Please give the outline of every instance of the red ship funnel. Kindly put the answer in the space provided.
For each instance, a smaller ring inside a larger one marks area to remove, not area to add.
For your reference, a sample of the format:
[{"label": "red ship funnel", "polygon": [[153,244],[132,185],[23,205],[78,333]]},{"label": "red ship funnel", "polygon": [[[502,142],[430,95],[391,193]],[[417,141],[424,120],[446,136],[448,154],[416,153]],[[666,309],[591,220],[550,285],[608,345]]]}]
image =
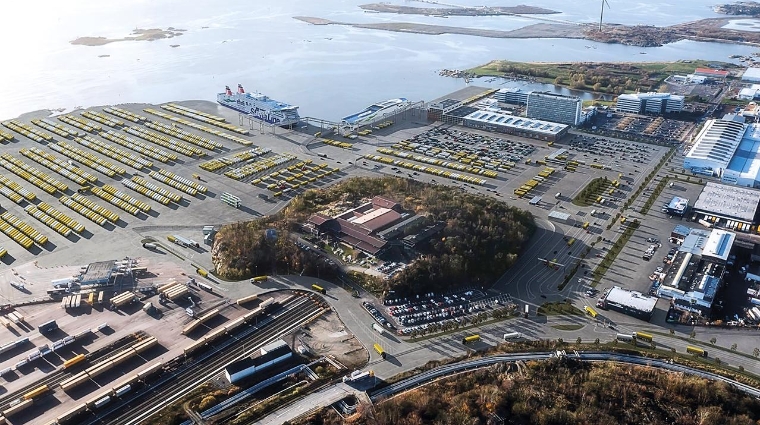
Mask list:
[{"label": "red ship funnel", "polygon": [[242,94],[245,93],[243,86],[240,84],[238,84],[238,92]]},{"label": "red ship funnel", "polygon": [[226,95],[230,96],[232,95],[231,88],[230,90],[229,86],[225,86],[225,89]]}]

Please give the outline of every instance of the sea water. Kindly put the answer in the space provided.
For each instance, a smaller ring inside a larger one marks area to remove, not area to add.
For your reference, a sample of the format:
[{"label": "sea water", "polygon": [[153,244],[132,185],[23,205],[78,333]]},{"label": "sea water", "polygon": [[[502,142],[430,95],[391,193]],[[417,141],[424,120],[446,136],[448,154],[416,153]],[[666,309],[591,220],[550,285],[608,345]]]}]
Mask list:
[{"label": "sea water", "polygon": [[[702,59],[728,61],[729,54],[747,55],[758,50],[744,45],[682,41],[653,49],[568,39],[497,39],[458,35],[428,35],[361,29],[338,25],[316,26],[296,20],[293,16],[316,16],[342,22],[410,22],[489,29],[510,30],[542,21],[521,17],[444,17],[367,13],[357,7],[369,0],[256,0],[109,0],[62,0],[58,2],[32,0],[4,5],[4,21],[0,29],[3,63],[0,67],[0,119],[7,119],[32,110],[138,102],[154,103],[190,99],[214,100],[217,93],[241,83],[250,91],[257,90],[275,99],[300,106],[300,115],[335,120],[360,110],[374,102],[399,97],[428,101],[465,86],[464,80],[438,76],[439,69],[465,69],[496,59],[525,61],[665,61],[681,59]],[[653,0],[629,2],[609,1],[611,8],[605,11],[605,21],[628,24],[670,25],[686,21],[717,16],[710,7],[715,1],[700,0],[669,5]],[[564,12],[544,18],[579,23],[598,21],[599,0],[562,1],[542,0],[530,4]],[[183,36],[155,41],[126,41],[97,46],[71,45],[70,41],[82,36],[127,37],[136,28],[187,29]],[[450,3],[467,6],[504,4],[495,0],[457,0]],[[399,4],[426,7],[428,3],[394,1]],[[479,79],[477,84],[504,87],[499,80],[488,84]]]}]

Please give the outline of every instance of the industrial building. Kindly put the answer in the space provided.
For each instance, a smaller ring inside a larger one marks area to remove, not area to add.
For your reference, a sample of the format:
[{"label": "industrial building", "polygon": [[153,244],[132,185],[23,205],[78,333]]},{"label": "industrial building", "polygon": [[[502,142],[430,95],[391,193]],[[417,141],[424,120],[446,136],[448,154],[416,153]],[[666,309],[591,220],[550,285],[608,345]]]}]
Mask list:
[{"label": "industrial building", "polygon": [[675,196],[671,200],[665,208],[666,212],[671,215],[683,216],[688,209],[689,203],[689,199],[679,197]]},{"label": "industrial building", "polygon": [[636,114],[664,114],[682,112],[684,105],[684,96],[669,94],[671,93],[662,93],[651,92],[647,93],[622,94],[618,96],[616,106],[617,112],[624,112]]},{"label": "industrial building", "polygon": [[709,78],[713,80],[720,81],[724,80],[729,75],[729,71],[723,70],[719,70],[708,68],[696,68],[693,74],[697,76],[703,76]]},{"label": "industrial building", "polygon": [[731,186],[713,182],[708,182],[703,189],[693,207],[693,219],[717,227],[726,227],[742,231],[748,231],[752,225],[757,223],[758,217],[758,206],[760,202],[760,190],[750,189],[735,186]]},{"label": "industrial building", "polygon": [[639,292],[626,290],[617,286],[613,286],[603,299],[600,306],[605,309],[608,309],[626,314],[642,320],[649,321],[653,314],[657,302],[657,298],[651,297],[643,294]]},{"label": "industrial building", "polygon": [[462,101],[446,98],[428,105],[428,119],[432,121],[439,121],[443,120],[443,116],[459,108],[463,105]]},{"label": "industrial building", "polygon": [[289,346],[282,340],[278,340],[265,346],[260,349],[260,355],[254,358],[248,358],[232,363],[225,367],[225,376],[230,383],[235,383],[240,381],[265,369],[291,358],[293,354]]},{"label": "industrial building", "polygon": [[741,77],[742,81],[753,82],[760,82],[760,68],[755,68],[751,67],[746,70]]},{"label": "industrial building", "polygon": [[674,258],[657,291],[659,297],[671,299],[674,307],[678,309],[696,314],[707,316],[711,309],[716,295],[722,284],[728,258],[736,237],[734,233],[719,229],[693,229],[684,240]]},{"label": "industrial building", "polygon": [[470,113],[462,118],[461,124],[467,127],[480,129],[548,141],[556,141],[561,139],[569,130],[569,126],[555,122],[551,122],[515,116],[507,113],[492,111],[477,110]]},{"label": "industrial building", "polygon": [[582,101],[579,97],[573,96],[566,96],[549,92],[537,92],[535,91],[528,94],[526,116],[530,118],[564,124],[572,126],[577,126],[581,124],[581,112],[583,108]]},{"label": "industrial building", "polygon": [[528,103],[528,97],[531,92],[529,91],[524,91],[518,88],[501,88],[494,94],[494,98],[498,101],[502,103],[524,105]]},{"label": "industrial building", "polygon": [[390,246],[389,240],[401,234],[407,229],[421,226],[424,220],[415,217],[413,213],[404,211],[398,203],[380,196],[375,196],[371,201],[332,217],[322,213],[315,214],[310,217],[306,225],[314,233],[320,235],[326,235],[355,248],[371,256],[381,256]]},{"label": "industrial building", "polygon": [[739,92],[737,96],[738,100],[753,100],[758,97],[760,97],[760,84],[752,84],[751,86],[746,88],[742,88]]},{"label": "industrial building", "polygon": [[549,220],[556,221],[561,223],[570,224],[571,222],[571,215],[568,213],[564,213],[559,211],[553,210],[548,214],[548,218]]},{"label": "industrial building", "polygon": [[712,176],[721,174],[728,166],[744,136],[746,128],[743,118],[729,113],[721,119],[708,120],[697,136],[693,145],[685,156],[683,168],[689,170],[693,173]]}]

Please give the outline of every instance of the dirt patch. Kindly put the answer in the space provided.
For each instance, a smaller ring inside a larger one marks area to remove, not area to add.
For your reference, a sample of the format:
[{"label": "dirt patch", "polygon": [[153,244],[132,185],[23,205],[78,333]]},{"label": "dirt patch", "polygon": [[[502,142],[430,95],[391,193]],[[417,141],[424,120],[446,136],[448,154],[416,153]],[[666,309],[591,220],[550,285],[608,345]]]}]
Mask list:
[{"label": "dirt patch", "polygon": [[360,368],[368,362],[368,353],[356,337],[347,330],[336,314],[331,311],[326,313],[310,324],[301,328],[289,336],[284,339],[290,343],[295,335],[295,343],[293,348],[297,351],[302,347],[306,347],[313,356],[327,356],[352,370]]}]

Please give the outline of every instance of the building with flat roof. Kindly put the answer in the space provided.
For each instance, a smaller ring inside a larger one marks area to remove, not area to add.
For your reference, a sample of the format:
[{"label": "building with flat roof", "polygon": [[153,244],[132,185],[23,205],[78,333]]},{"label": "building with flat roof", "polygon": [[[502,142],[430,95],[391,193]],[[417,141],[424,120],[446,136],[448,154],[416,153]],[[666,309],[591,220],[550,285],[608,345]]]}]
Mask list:
[{"label": "building with flat roof", "polygon": [[225,376],[230,383],[235,383],[284,361],[292,357],[293,354],[289,346],[283,340],[278,340],[261,348],[259,356],[252,358],[247,358],[231,363],[225,367]]},{"label": "building with flat roof", "polygon": [[708,68],[696,68],[693,74],[697,76],[704,76],[716,80],[723,80],[729,75],[729,71],[724,70],[720,70]]},{"label": "building with flat roof", "polygon": [[674,227],[675,228],[671,231],[670,240],[673,243],[682,243],[687,236],[688,236],[692,229],[683,225],[679,224]]},{"label": "building with flat roof", "polygon": [[111,283],[111,278],[112,278],[116,263],[114,260],[98,262],[88,264],[85,271],[80,276],[77,283],[81,286],[92,285],[107,285]]},{"label": "building with flat roof", "polygon": [[441,120],[444,114],[446,114],[462,106],[463,102],[459,100],[448,98],[447,98],[428,104],[428,119],[434,121]]},{"label": "building with flat roof", "polygon": [[647,92],[649,93],[643,93],[623,94],[619,95],[616,104],[616,108],[618,112],[624,112],[636,114],[664,114],[682,112],[684,105],[684,96],[667,93]]},{"label": "building with flat roof", "polygon": [[744,135],[735,151],[731,160],[721,174],[721,182],[746,187],[760,188],[760,125],[754,124],[749,124],[746,129]]},{"label": "building with flat roof", "polygon": [[723,119],[708,120],[697,136],[689,152],[685,155],[683,168],[697,174],[710,175],[721,175],[723,170],[727,168],[745,133],[746,127],[743,118],[733,115],[726,115]]},{"label": "building with flat roof", "polygon": [[501,88],[494,94],[494,98],[498,101],[503,103],[523,105],[527,104],[529,95],[532,91],[524,91],[518,88]]},{"label": "building with flat roof", "polygon": [[673,215],[683,216],[686,212],[688,208],[689,204],[689,199],[674,196],[666,207],[668,214]]},{"label": "building with flat roof", "polygon": [[758,207],[760,203],[760,190],[751,189],[711,182],[707,182],[692,209],[695,213],[710,217],[709,222],[716,226],[725,226],[730,220],[750,225],[757,223]]},{"label": "building with flat roof", "polygon": [[566,96],[549,92],[538,92],[534,91],[528,95],[526,112],[526,116],[530,118],[564,124],[572,126],[577,126],[581,124],[581,112],[583,108],[581,98],[574,96]]},{"label": "building with flat roof", "polygon": [[741,81],[756,82],[760,82],[760,68],[757,68],[751,67],[746,69],[741,78],[743,80]]},{"label": "building with flat roof", "polygon": [[569,130],[569,126],[555,122],[551,122],[521,117],[501,112],[477,110],[463,117],[462,124],[467,127],[483,129],[485,130],[550,141],[555,141],[561,139]]},{"label": "building with flat roof", "polygon": [[716,295],[722,284],[727,262],[734,244],[736,237],[734,233],[719,229],[708,230],[704,229],[693,229],[685,239],[673,259],[669,268],[657,290],[657,296],[672,299],[675,307],[682,310],[708,316]]},{"label": "building with flat roof", "polygon": [[568,213],[564,213],[559,211],[553,210],[548,215],[548,219],[550,220],[557,221],[563,223],[570,223],[571,219],[571,215]]},{"label": "building with flat roof", "polygon": [[614,285],[609,291],[602,302],[601,307],[607,309],[620,312],[637,318],[642,320],[649,321],[653,314],[657,302],[657,298],[645,295],[636,291],[630,291]]}]

